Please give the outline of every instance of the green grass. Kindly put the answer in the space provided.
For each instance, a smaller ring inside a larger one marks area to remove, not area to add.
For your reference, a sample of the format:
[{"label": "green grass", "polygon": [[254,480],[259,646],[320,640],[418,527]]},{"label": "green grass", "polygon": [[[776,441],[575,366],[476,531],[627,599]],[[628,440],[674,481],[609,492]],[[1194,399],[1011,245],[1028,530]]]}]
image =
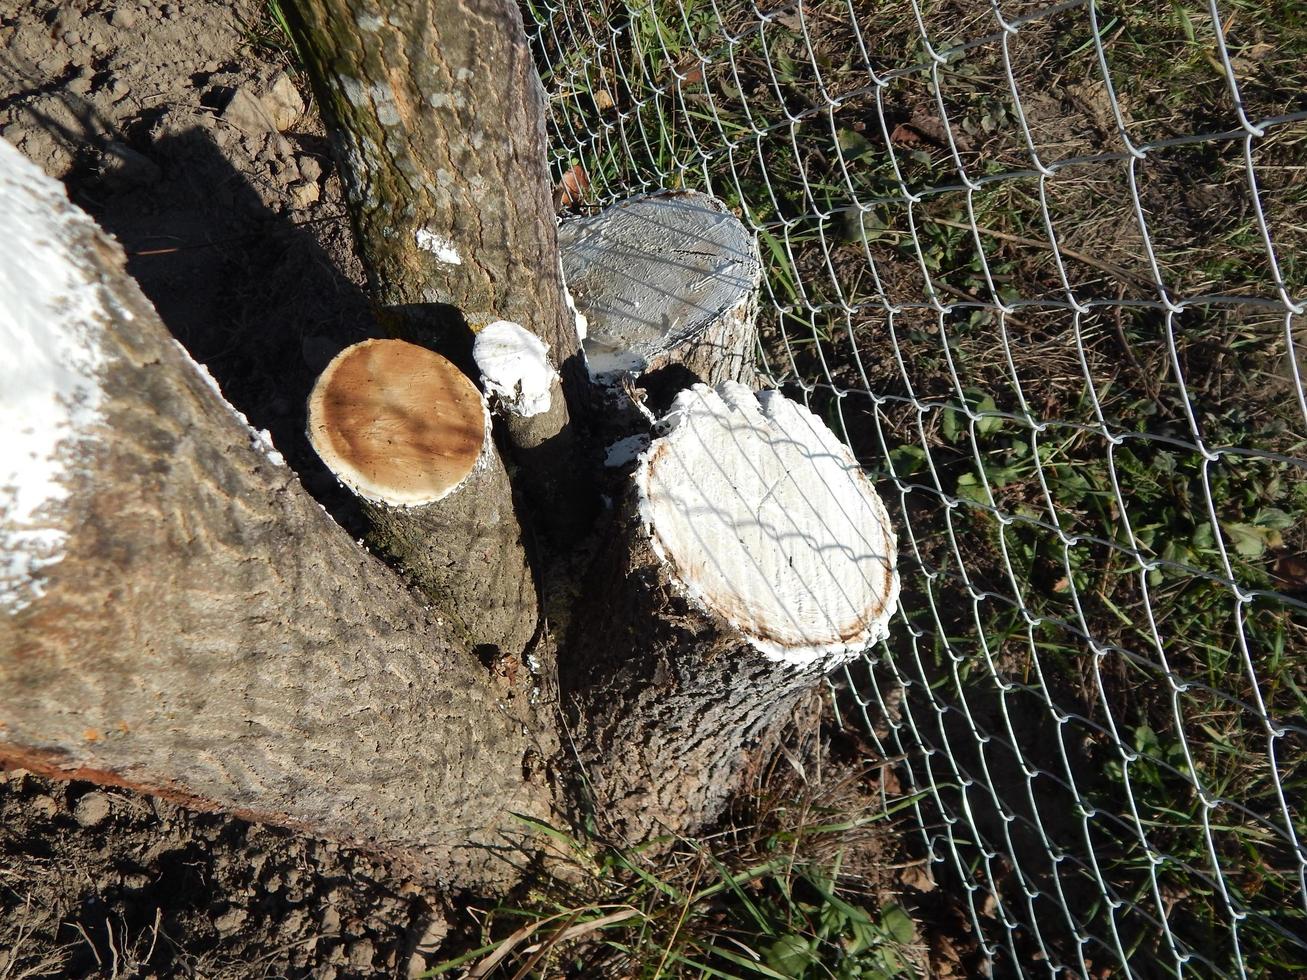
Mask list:
[{"label": "green grass", "polygon": [[877,904],[848,851],[885,832],[886,819],[916,799],[892,800],[875,808],[854,789],[861,777],[843,781],[802,802],[795,799],[768,811],[747,830],[737,818],[729,832],[701,841],[657,841],[640,848],[618,846],[593,836],[578,837],[531,819],[526,822],[554,844],[555,857],[523,893],[490,909],[462,940],[467,948],[432,968],[425,976],[512,977],[685,977],[783,980],[905,980],[923,975],[925,958],[912,916],[898,904]]},{"label": "green grass", "polygon": [[[1100,965],[1125,959],[1142,972],[1173,972],[1170,939],[1213,972],[1286,973],[1307,969],[1296,859],[1283,837],[1307,838],[1301,720],[1307,713],[1307,585],[1289,560],[1307,553],[1307,430],[1287,375],[1284,312],[1264,305],[1280,295],[1251,196],[1243,139],[1152,144],[1239,127],[1205,3],[1098,4],[1096,33],[1083,6],[1032,19],[1002,46],[988,4],[957,0],[919,5],[937,51],[992,35],[931,64],[908,4],[859,5],[855,32],[845,4],[824,0],[784,8],[764,26],[746,3],[599,2],[560,15],[538,39],[561,168],[581,165],[597,198],[660,185],[709,187],[756,229],[766,266],[763,362],[776,383],[793,385],[843,433],[897,509],[905,571],[904,617],[923,637],[899,629],[863,698],[902,675],[912,680],[919,735],[979,779],[970,792],[938,785],[937,806],[963,819],[959,877],[997,895],[1021,919],[1020,876],[1055,896],[1044,836],[1079,859],[1059,867]],[[1297,0],[1267,4],[1222,2],[1222,34],[1252,122],[1307,108],[1307,9]],[[1307,291],[1307,123],[1276,122],[1251,143],[1257,192],[1285,289],[1300,300]],[[1062,909],[1051,898],[1012,956],[1029,956],[1036,928],[1054,954],[1079,965]],[[969,822],[1008,855],[1000,867],[975,862]],[[1259,702],[1278,725],[1299,725],[1269,752]],[[1003,926],[982,907],[964,917],[1001,943]],[[1035,807],[1026,802],[1021,760],[1039,769]],[[1141,161],[1125,160],[1117,121],[1134,145],[1153,146]],[[1009,18],[1038,11],[1039,3],[1003,4]],[[1098,898],[1104,885],[1126,903],[1115,912]],[[1006,831],[992,797],[1021,818]],[[1053,175],[1033,174],[1028,140]],[[952,710],[937,723],[923,692]],[[1158,285],[1186,308],[1168,316]],[[978,746],[968,716],[996,739]],[[1228,905],[1253,913],[1232,930]],[[1066,304],[1067,291],[1090,306],[1078,316]],[[927,787],[926,768],[913,756],[909,769]],[[961,187],[958,161],[979,189]],[[1076,800],[1103,815],[1080,818]],[[1116,97],[1103,83],[1100,48]],[[593,144],[568,138],[606,132]]]}]

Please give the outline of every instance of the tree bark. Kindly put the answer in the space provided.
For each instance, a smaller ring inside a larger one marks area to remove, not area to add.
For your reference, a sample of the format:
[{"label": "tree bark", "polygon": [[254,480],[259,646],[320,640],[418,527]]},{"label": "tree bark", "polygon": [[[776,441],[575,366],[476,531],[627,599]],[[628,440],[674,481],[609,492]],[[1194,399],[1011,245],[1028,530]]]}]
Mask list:
[{"label": "tree bark", "polygon": [[351,346],[335,358],[319,378],[309,399],[309,438],[316,451],[340,481],[358,496],[371,525],[369,543],[396,562],[405,578],[461,627],[466,644],[485,658],[521,657],[538,624],[538,601],[532,570],[527,560],[510,481],[493,439],[487,399],[453,364],[439,354],[399,340],[370,340]]},{"label": "tree bark", "polygon": [[543,96],[516,4],[505,0],[296,0],[286,6],[288,20],[333,139],[373,297],[399,330],[435,346],[466,369],[472,334],[466,327],[503,319],[523,324],[548,344],[562,380],[554,385],[549,412],[526,420],[510,420],[506,427],[527,478],[525,489],[540,506],[543,521],[559,544],[571,543],[588,525],[593,503],[576,461],[576,437],[570,421],[578,412],[587,386],[572,314],[564,302],[546,158]]},{"label": "tree bark", "polygon": [[797,702],[824,674],[883,637],[897,601],[896,544],[885,509],[851,454],[813,414],[773,391],[757,397],[739,384],[728,383],[714,390],[700,384],[678,396],[659,436],[639,461],[629,492],[593,570],[560,663],[560,684],[587,789],[594,794],[598,810],[632,840],[698,831],[720,813],[753,753],[766,749]]},{"label": "tree bark", "polygon": [[[124,254],[44,176],[0,141],[0,214],[10,237],[9,282],[68,279],[52,303],[27,309],[31,345],[73,337],[82,355],[98,418],[61,439],[56,455],[62,488],[25,523],[0,509],[0,568],[26,570],[27,582],[8,582],[9,608],[0,608],[0,761],[51,774],[120,785],[356,843],[401,852],[453,883],[501,884],[513,879],[524,831],[510,813],[549,814],[551,793],[532,774],[536,729],[521,682],[492,677],[462,645],[452,624],[413,600],[391,571],[347,538],[249,429],[172,339],[125,270]],[[22,561],[34,542],[44,543],[39,567]],[[80,312],[63,295],[94,297]]]}]

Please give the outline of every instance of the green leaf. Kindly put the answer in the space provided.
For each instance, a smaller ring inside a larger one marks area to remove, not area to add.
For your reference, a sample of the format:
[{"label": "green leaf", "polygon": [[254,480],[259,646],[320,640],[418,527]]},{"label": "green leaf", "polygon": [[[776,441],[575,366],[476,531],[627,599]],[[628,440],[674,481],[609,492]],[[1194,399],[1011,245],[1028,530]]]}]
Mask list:
[{"label": "green leaf", "polygon": [[846,162],[859,159],[874,153],[874,147],[862,134],[850,129],[840,129],[837,134],[837,143],[839,150]]},{"label": "green leaf", "polygon": [[914,941],[916,933],[914,919],[899,905],[890,905],[883,910],[880,924],[887,936],[900,945],[907,945]]},{"label": "green leaf", "polygon": [[1267,536],[1264,530],[1253,525],[1244,523],[1228,523],[1222,522],[1222,526],[1238,554],[1246,558],[1257,558],[1262,556],[1266,550]]},{"label": "green leaf", "polygon": [[959,430],[956,410],[947,407],[942,411],[941,428],[945,440],[951,443],[956,440]]},{"label": "green leaf", "polygon": [[1259,527],[1274,530],[1287,530],[1294,526],[1294,520],[1291,515],[1276,507],[1263,507],[1257,513],[1252,523]]},{"label": "green leaf", "polygon": [[975,473],[968,472],[959,476],[955,492],[956,496],[972,500],[979,503],[988,504],[988,497],[984,486],[980,484],[978,477]]},{"label": "green leaf", "polygon": [[[977,430],[982,434],[988,434],[1001,426],[1003,422],[1001,418],[991,415],[984,415],[976,421]],[[997,411],[997,407],[992,397],[987,395],[980,399],[976,407],[976,413],[992,413]]]},{"label": "green leaf", "polygon": [[793,977],[801,977],[808,967],[816,963],[809,942],[803,937],[793,934],[789,934],[778,939],[765,950],[766,965],[785,975]]}]

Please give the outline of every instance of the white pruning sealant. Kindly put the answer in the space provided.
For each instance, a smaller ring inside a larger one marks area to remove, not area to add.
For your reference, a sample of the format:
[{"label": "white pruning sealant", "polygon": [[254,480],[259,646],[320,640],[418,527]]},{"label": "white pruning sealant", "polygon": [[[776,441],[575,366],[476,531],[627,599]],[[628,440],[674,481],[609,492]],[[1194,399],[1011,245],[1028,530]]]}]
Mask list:
[{"label": "white pruning sealant", "polygon": [[557,374],[548,361],[548,345],[516,322],[500,320],[489,324],[477,332],[473,353],[486,391],[497,396],[509,412],[522,417],[531,417],[548,411],[550,404],[550,389]]},{"label": "white pruning sealant", "polygon": [[885,508],[848,448],[813,413],[777,392],[754,393],[740,383],[728,382],[714,389],[700,384],[679,394],[661,427],[664,432],[640,458],[634,475],[640,516],[655,552],[671,573],[673,584],[695,604],[727,620],[767,659],[800,667],[821,662],[833,667],[887,635],[888,622],[897,605],[896,541]]},{"label": "white pruning sealant", "polygon": [[67,536],[59,513],[70,492],[69,479],[77,463],[76,441],[89,437],[100,416],[102,393],[99,375],[106,363],[100,344],[102,321],[107,317],[106,297],[73,255],[73,241],[93,223],[69,204],[62,186],[44,174],[6,142],[0,139],[0,226],[7,242],[0,256],[0,371],[0,466],[0,612],[15,613],[44,593],[39,572],[61,560]]},{"label": "white pruning sealant", "polygon": [[433,254],[441,263],[456,265],[461,265],[462,261],[461,256],[453,242],[428,228],[418,228],[415,233],[416,243],[419,248]]}]

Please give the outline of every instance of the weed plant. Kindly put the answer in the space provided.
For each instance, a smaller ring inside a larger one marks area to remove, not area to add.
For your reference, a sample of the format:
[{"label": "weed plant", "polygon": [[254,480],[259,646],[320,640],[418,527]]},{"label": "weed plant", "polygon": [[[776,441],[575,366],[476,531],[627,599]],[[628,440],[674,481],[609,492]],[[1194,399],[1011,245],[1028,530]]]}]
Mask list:
[{"label": "weed plant", "polygon": [[770,791],[750,801],[748,816],[738,811],[727,830],[702,840],[657,840],[635,848],[614,843],[592,826],[581,837],[531,819],[525,821],[554,845],[554,854],[521,895],[484,912],[467,950],[434,967],[426,976],[509,977],[697,978],[795,980],[901,980],[927,975],[927,958],[912,915],[895,901],[882,901],[873,884],[895,851],[887,819],[916,800],[885,797],[874,767],[809,787],[789,779],[769,779]]}]

